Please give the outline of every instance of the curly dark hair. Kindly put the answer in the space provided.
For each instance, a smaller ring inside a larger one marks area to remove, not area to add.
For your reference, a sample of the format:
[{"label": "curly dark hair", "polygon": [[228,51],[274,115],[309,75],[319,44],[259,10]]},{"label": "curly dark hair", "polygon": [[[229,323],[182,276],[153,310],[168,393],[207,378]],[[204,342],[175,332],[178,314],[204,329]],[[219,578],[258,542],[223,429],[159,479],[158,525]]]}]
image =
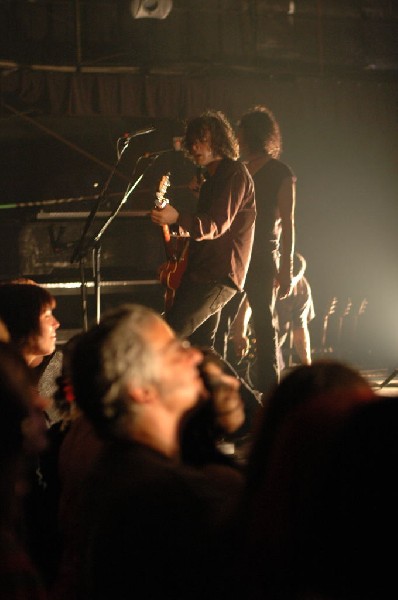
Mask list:
[{"label": "curly dark hair", "polygon": [[239,154],[238,143],[232,127],[225,115],[220,111],[209,110],[198,117],[192,119],[188,122],[185,135],[184,142],[185,147],[190,154],[195,141],[204,139],[208,131],[211,136],[211,145],[213,152],[223,157],[227,157],[233,159],[237,159]]},{"label": "curly dark hair", "polygon": [[282,140],[279,126],[272,112],[266,107],[262,105],[256,105],[243,115],[238,123],[238,127],[244,132],[244,140],[251,152],[258,152],[265,151],[273,158],[279,158],[282,151]]}]

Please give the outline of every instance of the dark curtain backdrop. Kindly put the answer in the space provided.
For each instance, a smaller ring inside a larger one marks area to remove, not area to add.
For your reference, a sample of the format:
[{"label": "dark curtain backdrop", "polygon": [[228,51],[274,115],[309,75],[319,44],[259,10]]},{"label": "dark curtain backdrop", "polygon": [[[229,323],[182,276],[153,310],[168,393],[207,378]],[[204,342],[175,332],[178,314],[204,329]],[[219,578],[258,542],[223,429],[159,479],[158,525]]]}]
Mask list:
[{"label": "dark curtain backdrop", "polygon": [[231,75],[219,76],[147,75],[123,73],[102,73],[25,70],[2,70],[2,97],[18,108],[36,108],[46,114],[62,116],[112,116],[185,118],[194,115],[208,107],[220,108],[232,118],[236,118],[248,106],[259,102],[271,104],[276,112],[309,120],[313,123],[326,118],[362,122],[371,120],[373,125],[388,122],[392,118],[396,125],[397,79],[357,78],[308,77],[289,75],[269,76]]},{"label": "dark curtain backdrop", "polygon": [[[3,149],[3,191],[8,190],[3,203],[22,192],[16,179],[21,180],[21,174],[29,178],[37,197],[64,197],[72,191],[67,187],[74,174],[67,174],[68,164],[74,169],[77,153],[62,147],[62,142],[38,131],[39,142],[34,142],[36,122],[45,124],[108,164],[113,162],[114,144],[112,139],[118,128],[152,124],[158,128],[155,146],[167,147],[184,120],[209,108],[221,109],[234,123],[243,111],[257,103],[264,103],[272,109],[280,123],[284,140],[283,159],[290,164],[298,177],[297,200],[297,247],[307,258],[309,279],[313,287],[319,328],[331,297],[335,295],[339,298],[337,320],[351,299],[353,317],[364,297],[369,301],[366,312],[361,318],[367,336],[363,346],[364,351],[385,354],[391,362],[398,361],[398,204],[397,200],[398,182],[398,81],[380,77],[347,78],[319,77],[219,76],[143,75],[124,73],[70,73],[26,70],[3,72],[2,85],[3,106],[2,115],[3,130],[0,139]],[[79,163],[80,172],[90,181],[104,174],[101,165],[85,157]],[[51,154],[51,169],[40,163],[39,152],[32,157],[29,139],[47,155]],[[145,150],[150,137],[136,140],[139,148]],[[29,200],[29,185],[18,199]]]}]

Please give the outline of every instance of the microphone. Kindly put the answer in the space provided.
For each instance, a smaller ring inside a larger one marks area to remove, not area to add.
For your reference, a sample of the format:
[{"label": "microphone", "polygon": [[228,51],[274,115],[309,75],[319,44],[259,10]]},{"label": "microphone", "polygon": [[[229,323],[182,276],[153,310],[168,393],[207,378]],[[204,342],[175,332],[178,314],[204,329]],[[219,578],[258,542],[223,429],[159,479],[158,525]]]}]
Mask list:
[{"label": "microphone", "polygon": [[143,155],[145,158],[156,157],[162,154],[175,151],[178,152],[182,151],[183,138],[181,137],[173,137],[173,148],[163,149],[158,151],[148,152]]},{"label": "microphone", "polygon": [[151,126],[144,129],[141,129],[131,133],[128,132],[123,134],[122,139],[124,139],[126,143],[127,142],[131,139],[138,136],[148,134],[153,132],[157,129]]}]

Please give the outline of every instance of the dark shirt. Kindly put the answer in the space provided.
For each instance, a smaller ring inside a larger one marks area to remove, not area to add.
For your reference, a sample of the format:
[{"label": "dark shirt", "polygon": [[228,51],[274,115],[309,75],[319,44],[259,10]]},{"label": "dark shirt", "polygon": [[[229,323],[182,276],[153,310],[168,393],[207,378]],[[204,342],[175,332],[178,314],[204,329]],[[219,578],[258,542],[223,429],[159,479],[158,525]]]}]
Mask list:
[{"label": "dark shirt", "polygon": [[86,501],[87,511],[83,514],[89,542],[81,545],[87,552],[85,561],[86,588],[82,598],[99,600],[118,600],[136,597],[151,599],[169,597],[174,599],[210,597],[205,590],[217,572],[217,562],[221,559],[217,549],[219,526],[228,513],[228,508],[231,504],[231,493],[218,488],[214,481],[194,470],[184,466],[145,446],[132,442],[114,442],[106,447],[92,474]]},{"label": "dark shirt", "polygon": [[58,507],[59,529],[62,539],[62,555],[59,563],[57,577],[52,588],[52,598],[59,600],[69,600],[76,599],[77,576],[79,571],[80,554],[79,549],[81,541],[80,509],[85,490],[85,484],[93,467],[101,452],[104,443],[98,438],[91,423],[81,414],[70,423],[60,448],[58,465],[61,488]]},{"label": "dark shirt", "polygon": [[21,545],[14,532],[3,528],[0,532],[0,598],[6,600],[46,600],[47,596],[45,589],[29,557]]},{"label": "dark shirt", "polygon": [[288,177],[294,178],[293,173],[287,165],[276,159],[271,159],[260,169],[254,174],[253,178],[255,187],[257,216],[256,225],[256,233],[252,253],[252,258],[250,268],[250,274],[256,277],[267,267],[269,268],[273,261],[273,251],[279,249],[279,232],[276,226],[276,214],[278,203],[278,193],[282,183]]},{"label": "dark shirt", "polygon": [[253,181],[245,166],[240,162],[225,158],[219,164],[215,173],[207,178],[201,188],[196,215],[180,212],[178,224],[180,235],[189,235],[191,239],[190,244],[188,266],[185,276],[194,282],[229,281],[240,291],[243,287],[251,255],[254,232],[254,226],[256,213]]}]

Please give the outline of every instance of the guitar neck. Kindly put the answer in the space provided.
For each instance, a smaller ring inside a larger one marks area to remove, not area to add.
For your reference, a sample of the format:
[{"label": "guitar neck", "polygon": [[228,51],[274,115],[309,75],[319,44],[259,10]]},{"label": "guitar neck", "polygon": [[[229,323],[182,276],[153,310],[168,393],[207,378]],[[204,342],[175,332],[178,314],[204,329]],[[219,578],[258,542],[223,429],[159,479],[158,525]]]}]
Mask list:
[{"label": "guitar neck", "polygon": [[[156,193],[155,208],[159,210],[163,210],[168,203],[169,202],[167,198],[165,198],[165,194],[170,183],[169,173],[168,173],[162,177],[159,186],[158,190]],[[169,227],[167,224],[162,225],[164,241],[167,246],[170,242],[171,237]]]},{"label": "guitar neck", "polygon": [[166,223],[165,225],[162,225],[163,235],[165,243],[167,244],[170,242],[171,238],[169,227]]}]

